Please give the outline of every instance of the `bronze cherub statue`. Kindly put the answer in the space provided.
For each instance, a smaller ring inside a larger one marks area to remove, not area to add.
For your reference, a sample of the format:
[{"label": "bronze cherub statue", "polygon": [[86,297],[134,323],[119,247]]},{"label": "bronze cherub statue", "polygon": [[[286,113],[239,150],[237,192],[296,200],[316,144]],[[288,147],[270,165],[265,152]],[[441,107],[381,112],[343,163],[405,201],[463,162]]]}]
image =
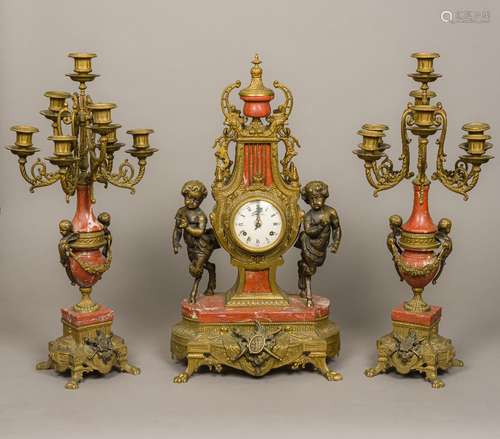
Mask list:
[{"label": "bronze cherub statue", "polygon": [[209,277],[207,288],[204,295],[213,295],[216,287],[216,267],[214,263],[208,262],[213,250],[220,247],[213,231],[211,228],[207,228],[208,222],[207,216],[199,206],[207,195],[207,190],[205,186],[202,182],[195,180],[190,180],[183,185],[181,192],[184,197],[184,206],[178,209],[175,218],[175,224],[173,232],[172,241],[174,252],[176,255],[181,247],[180,240],[183,235],[187,248],[188,256],[191,263],[188,270],[195,280],[189,298],[189,303],[195,303],[197,298],[199,283],[203,274],[204,269],[208,271]]},{"label": "bronze cherub statue", "polygon": [[341,238],[341,229],[339,219],[335,209],[325,204],[325,200],[329,197],[328,185],[320,181],[311,181],[302,188],[301,193],[302,199],[312,207],[303,217],[303,231],[301,231],[294,247],[301,248],[301,258],[298,262],[298,285],[301,297],[305,297],[307,306],[312,307],[311,277],[316,273],[317,268],[324,264],[326,257],[326,252],[331,236],[332,240],[330,247],[331,253],[336,253],[340,244]]},{"label": "bronze cherub statue", "polygon": [[391,231],[388,235],[386,243],[389,250],[392,256],[393,261],[396,270],[401,281],[403,281],[403,276],[398,263],[400,254],[402,253],[402,248],[400,247],[398,239],[400,238],[401,234],[401,227],[403,223],[402,217],[399,215],[391,215],[389,219],[389,223]]},{"label": "bronze cherub statue", "polygon": [[68,219],[64,219],[59,222],[59,230],[62,237],[61,238],[58,244],[58,248],[60,257],[60,262],[64,267],[72,285],[75,285],[76,281],[74,277],[70,268],[70,261],[71,243],[75,241],[79,238],[79,234],[74,231],[72,222]]}]

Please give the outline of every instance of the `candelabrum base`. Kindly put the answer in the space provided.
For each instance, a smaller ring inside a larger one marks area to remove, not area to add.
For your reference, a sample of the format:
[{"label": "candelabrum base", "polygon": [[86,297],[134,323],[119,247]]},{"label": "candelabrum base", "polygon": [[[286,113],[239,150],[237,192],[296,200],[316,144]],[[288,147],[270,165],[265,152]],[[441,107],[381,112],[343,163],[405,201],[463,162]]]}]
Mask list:
[{"label": "candelabrum base", "polygon": [[55,369],[59,374],[70,370],[71,376],[65,387],[72,390],[78,389],[80,383],[83,379],[83,374],[96,371],[102,374],[107,374],[113,369],[136,375],[140,374],[140,369],[129,364],[127,357],[127,348],[124,339],[112,333],[111,328],[113,317],[113,311],[101,305],[96,312],[82,313],[75,312],[72,308],[62,309],[63,336],[49,343],[48,347],[49,353],[47,361],[40,362],[36,366],[37,370]]},{"label": "candelabrum base", "polygon": [[174,359],[187,361],[187,369],[174,378],[174,383],[185,383],[200,367],[205,366],[212,371],[221,372],[224,366],[242,371],[253,376],[262,376],[275,369],[287,366],[295,370],[310,365],[330,381],[342,380],[342,375],[329,369],[326,361],[338,355],[340,347],[340,336],[338,327],[328,318],[329,310],[329,300],[318,296],[314,296],[314,307],[307,307],[304,300],[295,295],[291,296],[289,305],[284,307],[228,308],[224,307],[224,294],[219,293],[214,295],[200,298],[196,304],[189,304],[185,299],[182,304],[183,319],[173,327],[171,335],[171,352]]},{"label": "candelabrum base", "polygon": [[377,346],[378,358],[375,367],[367,369],[364,374],[368,377],[373,377],[381,373],[385,373],[394,368],[398,373],[405,375],[413,371],[423,374],[426,380],[430,382],[433,388],[442,388],[446,384],[437,376],[440,370],[445,371],[453,367],[463,367],[463,362],[455,358],[455,350],[450,339],[444,337],[438,334],[438,329],[441,316],[441,308],[433,305],[428,312],[416,313],[406,311],[403,305],[392,310],[392,317],[393,331],[377,340]]}]

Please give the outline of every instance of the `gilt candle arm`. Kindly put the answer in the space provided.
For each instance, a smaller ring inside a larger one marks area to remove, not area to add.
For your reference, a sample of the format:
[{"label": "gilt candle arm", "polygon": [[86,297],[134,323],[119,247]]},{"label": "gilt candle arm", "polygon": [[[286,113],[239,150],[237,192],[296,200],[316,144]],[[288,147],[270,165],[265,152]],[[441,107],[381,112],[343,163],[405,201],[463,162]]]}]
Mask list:
[{"label": "gilt candle arm", "polygon": [[61,173],[58,171],[52,172],[48,172],[45,163],[39,158],[32,164],[30,170],[29,175],[26,168],[27,158],[21,157],[18,159],[20,172],[25,181],[30,184],[30,192],[33,193],[35,189],[52,185],[61,179]]},{"label": "gilt candle arm", "polygon": [[[394,170],[394,163],[384,151],[391,146],[382,142],[382,137],[386,136],[383,132],[389,129],[386,125],[378,124],[364,124],[358,133],[363,137],[363,141],[358,149],[352,152],[365,161],[365,175],[368,182],[375,190],[373,194],[376,198],[379,192],[390,189],[398,184],[405,178],[411,178],[414,174],[409,171],[410,159],[409,145],[410,141],[407,136],[406,129],[411,120],[411,109],[407,108],[403,113],[401,119],[401,130],[402,150],[399,159],[401,162],[401,170]],[[380,165],[377,161],[382,158]]]},{"label": "gilt candle arm", "polygon": [[12,153],[18,157],[18,161],[20,173],[23,178],[30,186],[30,192],[37,188],[51,185],[57,182],[61,177],[60,172],[47,172],[46,164],[39,158],[32,164],[29,171],[26,169],[28,157],[39,151],[39,149],[33,146],[32,138],[35,133],[39,132],[38,128],[28,125],[17,125],[10,128],[16,135],[15,144],[5,147]]},{"label": "gilt candle arm", "polygon": [[143,179],[147,163],[146,159],[155,153],[158,150],[149,146],[149,137],[154,131],[150,129],[133,129],[126,132],[133,136],[133,148],[126,151],[132,156],[138,159],[138,163],[139,167],[136,175],[136,168],[126,159],[119,165],[116,173],[113,172],[106,160],[101,165],[99,170],[105,181],[117,187],[129,189],[132,195],[135,193],[135,186]]},{"label": "gilt candle arm", "polygon": [[448,189],[463,196],[465,202],[469,197],[468,193],[475,187],[478,182],[482,165],[486,163],[493,157],[484,153],[493,146],[486,141],[492,137],[483,133],[489,129],[489,125],[481,122],[471,123],[465,124],[462,129],[468,133],[462,137],[468,141],[459,146],[468,153],[460,156],[456,161],[452,170],[446,169],[445,165],[447,155],[444,148],[447,130],[447,115],[442,105],[438,102],[434,119],[436,125],[441,126],[441,134],[436,141],[438,148],[436,160],[436,170],[432,176],[432,180],[438,180]]}]

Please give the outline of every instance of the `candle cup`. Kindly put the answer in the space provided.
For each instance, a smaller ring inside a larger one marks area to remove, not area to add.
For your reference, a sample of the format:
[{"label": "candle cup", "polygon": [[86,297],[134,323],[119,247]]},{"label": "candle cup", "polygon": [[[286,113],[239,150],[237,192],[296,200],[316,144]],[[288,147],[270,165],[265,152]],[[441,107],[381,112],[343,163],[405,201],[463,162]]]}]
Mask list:
[{"label": "candle cup", "polygon": [[467,140],[466,148],[468,153],[472,155],[481,155],[485,153],[486,147],[486,142],[491,139],[491,135],[475,134],[469,134],[462,137]]},{"label": "candle cup", "polygon": [[409,93],[410,96],[414,98],[414,104],[417,105],[428,105],[431,99],[435,97],[436,97],[436,93],[431,90],[426,90],[424,91],[420,89],[418,90],[414,90]]},{"label": "candle cup", "polygon": [[133,136],[133,148],[138,150],[142,150],[146,149],[150,147],[149,142],[149,135],[155,131],[151,129],[133,129],[126,132]]},{"label": "candle cup", "polygon": [[386,135],[382,132],[388,128],[384,125],[365,124],[363,127],[370,126],[376,126],[380,128],[374,130],[370,130],[363,128],[356,133],[362,136],[363,140],[360,146],[364,151],[374,152],[379,150],[381,146],[382,138]]},{"label": "candle cup", "polygon": [[109,128],[110,127],[111,128],[107,134],[106,135],[107,143],[108,145],[112,145],[116,143],[118,139],[117,138],[117,129],[121,128],[121,125],[117,124],[110,124]]},{"label": "candle cup", "polygon": [[34,133],[39,132],[39,130],[35,127],[27,125],[17,125],[11,127],[10,130],[16,133],[16,137],[15,146],[19,148],[32,148],[33,145],[32,141],[32,137]]},{"label": "candle cup", "polygon": [[429,105],[414,105],[410,108],[413,110],[413,117],[416,125],[420,127],[430,127],[434,125],[434,116],[436,109],[436,107]]},{"label": "candle cup", "polygon": [[94,53],[71,53],[67,56],[74,59],[74,72],[78,74],[87,74],[92,72],[92,67],[91,62],[92,58],[98,56]]},{"label": "candle cup", "polygon": [[471,135],[477,134],[481,135],[485,133],[483,132],[490,129],[490,128],[489,124],[481,122],[470,122],[463,125],[462,130],[466,131]]},{"label": "candle cup", "polygon": [[414,53],[410,56],[417,59],[417,65],[416,72],[423,74],[429,74],[434,72],[433,65],[433,61],[440,56],[438,53],[434,53],[418,52],[419,53]]},{"label": "candle cup", "polygon": [[361,129],[363,130],[372,131],[383,132],[388,130],[389,128],[387,125],[381,124],[367,123],[363,125]]},{"label": "candle cup", "polygon": [[67,157],[72,155],[74,142],[76,141],[76,137],[74,136],[60,135],[62,136],[49,136],[47,139],[54,142],[54,155],[57,157]]},{"label": "candle cup", "polygon": [[70,93],[65,92],[61,91],[47,91],[44,96],[49,98],[49,103],[48,110],[52,112],[57,113],[65,107],[66,99],[70,97]]},{"label": "candle cup", "polygon": [[112,121],[111,114],[111,110],[117,107],[117,105],[113,103],[94,103],[87,106],[87,107],[92,113],[93,123],[96,125],[103,125],[110,124]]}]

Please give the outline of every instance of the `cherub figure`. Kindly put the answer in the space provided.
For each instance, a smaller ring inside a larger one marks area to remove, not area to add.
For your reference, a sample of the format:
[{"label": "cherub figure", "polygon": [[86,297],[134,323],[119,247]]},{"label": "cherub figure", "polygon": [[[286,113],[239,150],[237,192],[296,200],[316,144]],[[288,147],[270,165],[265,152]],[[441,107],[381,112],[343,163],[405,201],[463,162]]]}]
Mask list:
[{"label": "cherub figure", "polygon": [[72,285],[75,285],[76,281],[74,278],[70,268],[70,261],[71,243],[75,241],[79,238],[79,234],[75,232],[74,233],[72,221],[66,219],[59,221],[59,230],[62,236],[59,242],[58,247],[60,257],[60,261],[63,266],[64,267]]},{"label": "cherub figure", "polygon": [[398,240],[401,235],[401,228],[403,221],[401,216],[397,215],[391,215],[389,219],[389,223],[391,230],[387,237],[387,246],[392,256],[393,261],[397,272],[401,281],[404,280],[398,264],[399,255],[403,252],[399,244]]},{"label": "cherub figure", "polygon": [[439,268],[437,272],[432,281],[435,285],[444,268],[447,258],[452,251],[452,241],[449,235],[452,225],[452,221],[446,218],[442,218],[438,224],[438,230],[436,234],[436,238],[441,244],[441,248],[439,253],[437,257],[440,263]]},{"label": "cherub figure", "polygon": [[311,277],[316,273],[317,268],[324,264],[326,257],[326,252],[331,236],[332,240],[330,247],[331,253],[336,253],[340,244],[341,238],[341,229],[339,219],[335,209],[325,204],[325,200],[329,197],[328,185],[320,181],[311,181],[302,188],[301,193],[302,199],[312,207],[303,217],[303,230],[299,235],[298,239],[294,247],[301,248],[301,260],[298,261],[298,285],[301,297],[305,297],[307,306],[312,307]]},{"label": "cherub figure", "polygon": [[202,182],[195,180],[191,180],[184,184],[181,192],[184,197],[184,206],[178,209],[175,218],[175,226],[173,232],[172,241],[174,253],[177,254],[181,246],[180,241],[183,235],[187,250],[189,259],[191,263],[189,267],[189,272],[194,278],[194,283],[189,298],[189,303],[195,303],[197,298],[198,288],[204,269],[208,271],[209,277],[207,288],[204,295],[213,295],[216,287],[216,265],[208,261],[214,249],[220,248],[212,229],[207,227],[208,223],[207,217],[200,207],[201,202],[207,197],[207,190]]}]

